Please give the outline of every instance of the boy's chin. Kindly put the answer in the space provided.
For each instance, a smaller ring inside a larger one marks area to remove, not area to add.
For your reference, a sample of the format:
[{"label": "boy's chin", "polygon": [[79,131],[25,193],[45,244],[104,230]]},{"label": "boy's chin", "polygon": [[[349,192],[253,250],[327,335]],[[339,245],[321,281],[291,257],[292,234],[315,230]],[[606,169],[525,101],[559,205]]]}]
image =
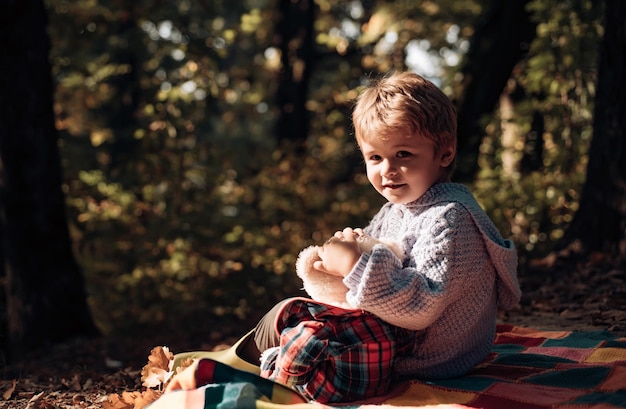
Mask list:
[{"label": "boy's chin", "polygon": [[404,197],[400,198],[401,197],[389,196],[383,195],[387,201],[393,204],[404,205],[412,202],[413,200],[408,199]]},{"label": "boy's chin", "polygon": [[405,205],[411,203],[415,201],[420,197],[422,196],[396,195],[382,194],[383,197],[389,202],[393,204],[401,205]]}]

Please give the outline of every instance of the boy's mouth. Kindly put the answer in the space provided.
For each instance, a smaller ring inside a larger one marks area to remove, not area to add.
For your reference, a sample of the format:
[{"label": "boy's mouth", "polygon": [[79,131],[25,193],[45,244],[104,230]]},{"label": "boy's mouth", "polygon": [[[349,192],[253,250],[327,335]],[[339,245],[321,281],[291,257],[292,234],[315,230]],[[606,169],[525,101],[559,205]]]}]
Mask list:
[{"label": "boy's mouth", "polygon": [[407,184],[385,184],[384,183],[383,188],[388,189],[397,189],[402,187],[406,185]]}]

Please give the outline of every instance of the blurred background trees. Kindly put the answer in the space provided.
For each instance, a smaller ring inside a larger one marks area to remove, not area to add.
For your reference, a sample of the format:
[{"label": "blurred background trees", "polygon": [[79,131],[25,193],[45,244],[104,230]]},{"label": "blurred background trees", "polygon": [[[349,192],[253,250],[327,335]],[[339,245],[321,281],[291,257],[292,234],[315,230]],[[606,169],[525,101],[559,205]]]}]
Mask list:
[{"label": "blurred background trees", "polygon": [[392,70],[410,69],[432,79],[456,102],[459,112],[459,167],[456,178],[469,186],[505,236],[514,238],[524,265],[529,259],[543,257],[556,248],[579,207],[593,132],[593,116],[605,3],[588,0],[533,0],[502,2],[495,0],[386,1],[366,0],[253,0],[239,1],[45,0],[52,46],[50,57],[55,85],[54,106],[64,178],[62,183],[74,253],[84,273],[90,308],[96,323],[104,333],[125,331],[142,324],[173,328],[204,325],[241,334],[241,326],[253,323],[276,301],[300,291],[293,271],[296,255],[306,245],[318,243],[345,226],[363,226],[383,202],[369,186],[352,135],[349,117],[355,90],[370,78]]},{"label": "blurred background trees", "polygon": [[61,187],[61,170],[53,109],[53,83],[48,59],[50,46],[46,31],[46,12],[41,1],[11,1],[0,4],[2,31],[0,35],[0,171],[0,272],[3,290],[0,295],[0,342],[3,359],[16,357],[37,347],[64,340],[69,336],[97,334],[87,306],[83,277],[71,249],[64,194]]}]

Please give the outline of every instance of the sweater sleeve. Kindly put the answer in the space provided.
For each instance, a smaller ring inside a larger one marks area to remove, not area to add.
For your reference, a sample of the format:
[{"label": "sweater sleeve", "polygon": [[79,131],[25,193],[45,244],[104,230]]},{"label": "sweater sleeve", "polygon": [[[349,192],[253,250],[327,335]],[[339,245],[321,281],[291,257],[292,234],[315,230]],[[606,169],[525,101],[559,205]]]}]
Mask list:
[{"label": "sweater sleeve", "polygon": [[485,251],[480,233],[469,213],[462,206],[452,203],[431,214],[421,226],[420,231],[410,232],[407,238],[415,242],[411,245],[410,259],[403,262],[384,246],[377,244],[369,254],[363,254],[351,273],[343,281],[349,289],[347,299],[351,306],[369,311],[390,323],[407,329],[416,330],[424,329],[440,317],[446,307],[463,296],[468,280],[477,280],[478,271],[466,271],[461,261],[474,257],[482,257]]}]

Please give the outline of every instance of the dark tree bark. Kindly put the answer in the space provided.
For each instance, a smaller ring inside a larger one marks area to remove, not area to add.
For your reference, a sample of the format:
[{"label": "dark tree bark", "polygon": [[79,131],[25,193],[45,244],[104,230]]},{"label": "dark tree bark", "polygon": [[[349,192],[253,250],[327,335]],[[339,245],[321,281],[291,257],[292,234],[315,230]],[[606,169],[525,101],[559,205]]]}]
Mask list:
[{"label": "dark tree bark", "polygon": [[484,134],[485,116],[492,113],[515,65],[523,58],[535,36],[535,24],[531,22],[529,13],[525,10],[528,0],[520,0],[502,1],[496,0],[491,2],[490,10],[477,22],[475,32],[471,40],[470,50],[463,70],[463,93],[457,102],[458,112],[458,157],[457,168],[454,177],[458,182],[468,182],[473,180],[478,170],[478,159],[479,147]]},{"label": "dark tree bark", "polygon": [[280,116],[277,122],[277,136],[280,141],[291,141],[301,144],[306,140],[309,132],[309,117],[306,106],[310,76],[313,68],[315,52],[314,47],[314,31],[315,5],[312,0],[280,0],[278,22],[276,28],[276,34],[281,52],[282,66],[277,93],[277,104],[280,109]]},{"label": "dark tree bark", "polygon": [[0,241],[1,257],[0,270],[4,278],[6,310],[6,335],[3,346],[9,358],[18,359],[25,351],[76,336],[97,334],[87,305],[82,275],[72,253],[65,211],[64,197],[61,188],[61,172],[53,110],[53,87],[49,60],[49,40],[46,33],[47,17],[42,0],[6,0],[0,3]]},{"label": "dark tree bark", "polygon": [[566,233],[564,240],[559,246],[560,250],[568,249],[578,253],[602,252],[626,261],[626,80],[624,76],[626,69],[626,3],[621,0],[606,0],[605,5],[605,30],[600,49],[597,93],[595,103],[593,124],[594,134],[589,150],[589,159],[586,179],[582,192],[580,206]]}]

